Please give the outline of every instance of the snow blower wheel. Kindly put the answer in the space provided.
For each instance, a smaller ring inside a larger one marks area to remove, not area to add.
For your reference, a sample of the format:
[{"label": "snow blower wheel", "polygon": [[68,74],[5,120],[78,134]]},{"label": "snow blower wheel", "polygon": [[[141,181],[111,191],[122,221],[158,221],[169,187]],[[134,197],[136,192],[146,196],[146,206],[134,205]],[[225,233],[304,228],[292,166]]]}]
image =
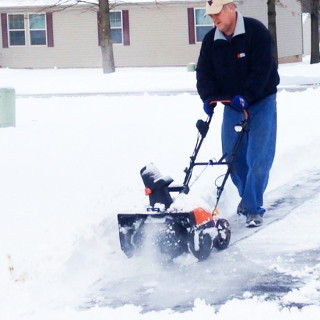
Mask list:
[{"label": "snow blower wheel", "polygon": [[218,219],[216,225],[217,231],[218,229],[218,234],[215,238],[213,242],[213,246],[217,249],[219,250],[223,250],[227,248],[229,244],[231,236],[231,233],[230,226],[227,220],[225,219]]},{"label": "snow blower wheel", "polygon": [[202,261],[208,258],[212,250],[213,246],[213,240],[209,233],[205,232],[205,230],[196,230],[190,235],[189,248],[192,254],[200,261]]},{"label": "snow blower wheel", "polygon": [[162,230],[158,236],[157,240],[157,244],[159,248],[161,253],[166,255],[173,259],[188,251],[188,246],[186,240],[188,237],[188,231],[183,227],[177,223],[172,222],[168,223],[166,229]]}]

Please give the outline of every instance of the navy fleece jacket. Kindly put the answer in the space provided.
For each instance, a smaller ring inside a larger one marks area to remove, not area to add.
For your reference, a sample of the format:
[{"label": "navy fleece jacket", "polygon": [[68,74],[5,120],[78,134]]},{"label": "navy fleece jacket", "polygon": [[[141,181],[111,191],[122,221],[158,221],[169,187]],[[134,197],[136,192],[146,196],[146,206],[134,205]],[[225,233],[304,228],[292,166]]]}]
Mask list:
[{"label": "navy fleece jacket", "polygon": [[276,93],[279,82],[279,76],[277,70],[277,64],[274,58],[273,51],[274,50],[272,38],[267,28],[258,20],[252,18],[242,17],[238,12],[238,20],[237,24],[241,25],[240,31],[236,32],[229,42],[221,34],[221,32],[215,28],[208,32],[204,38],[201,49],[197,65],[197,89],[200,96],[203,101],[210,99],[231,99],[236,95],[240,95],[248,99],[249,105],[271,94]]}]

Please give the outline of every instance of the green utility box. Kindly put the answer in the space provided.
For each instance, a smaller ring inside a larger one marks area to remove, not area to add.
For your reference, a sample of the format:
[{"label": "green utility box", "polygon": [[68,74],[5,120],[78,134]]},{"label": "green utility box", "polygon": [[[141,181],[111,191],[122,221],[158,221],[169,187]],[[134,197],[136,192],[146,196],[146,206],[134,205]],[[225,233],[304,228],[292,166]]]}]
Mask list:
[{"label": "green utility box", "polygon": [[187,66],[187,70],[188,72],[192,72],[196,71],[196,64],[194,63],[189,63]]},{"label": "green utility box", "polygon": [[0,88],[0,127],[8,127],[15,126],[15,90],[12,88]]}]

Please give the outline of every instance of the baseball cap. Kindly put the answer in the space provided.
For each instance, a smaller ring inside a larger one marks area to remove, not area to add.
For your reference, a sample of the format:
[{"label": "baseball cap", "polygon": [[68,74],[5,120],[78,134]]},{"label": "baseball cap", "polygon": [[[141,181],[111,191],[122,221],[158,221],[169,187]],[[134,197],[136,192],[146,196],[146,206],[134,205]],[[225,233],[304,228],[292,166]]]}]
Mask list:
[{"label": "baseball cap", "polygon": [[206,2],[206,10],[205,15],[216,14],[217,14],[222,10],[223,6],[224,5],[229,3],[233,3],[233,0],[210,0]]}]

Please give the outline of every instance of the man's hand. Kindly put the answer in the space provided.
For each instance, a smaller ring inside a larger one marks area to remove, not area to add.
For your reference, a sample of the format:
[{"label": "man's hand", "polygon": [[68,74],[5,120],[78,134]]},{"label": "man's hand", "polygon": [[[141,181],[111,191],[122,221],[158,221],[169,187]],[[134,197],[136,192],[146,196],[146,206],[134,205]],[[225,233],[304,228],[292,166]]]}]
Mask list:
[{"label": "man's hand", "polygon": [[243,97],[239,95],[237,95],[232,99],[231,103],[231,107],[232,107],[236,110],[240,112],[243,112],[243,110],[248,108],[248,101]]},{"label": "man's hand", "polygon": [[210,116],[212,116],[214,112],[214,108],[216,107],[217,103],[212,99],[208,99],[204,101],[203,108],[206,114]]}]

